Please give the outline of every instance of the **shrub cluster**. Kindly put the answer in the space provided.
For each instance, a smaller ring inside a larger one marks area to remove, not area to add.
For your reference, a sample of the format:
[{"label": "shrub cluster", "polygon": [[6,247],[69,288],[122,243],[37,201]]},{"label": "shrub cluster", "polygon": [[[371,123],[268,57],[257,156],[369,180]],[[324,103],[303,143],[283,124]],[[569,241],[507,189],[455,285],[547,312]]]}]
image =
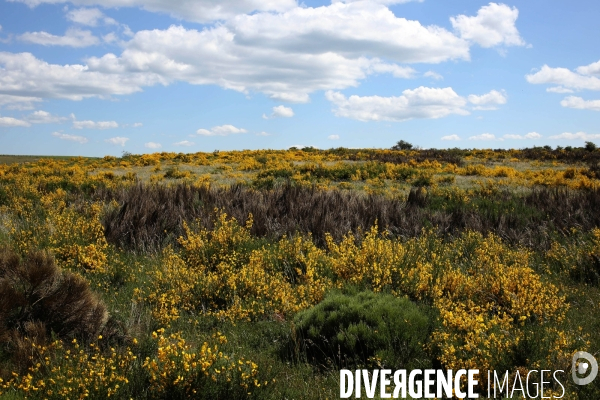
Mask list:
[{"label": "shrub cluster", "polygon": [[425,313],[407,298],[399,298],[388,294],[374,293],[369,290],[356,293],[348,294],[333,291],[319,304],[297,314],[294,319],[295,338],[306,357],[312,362],[330,367],[333,361],[335,368],[369,367],[374,368],[402,369],[427,368],[431,362],[423,349],[431,332],[431,324]]}]

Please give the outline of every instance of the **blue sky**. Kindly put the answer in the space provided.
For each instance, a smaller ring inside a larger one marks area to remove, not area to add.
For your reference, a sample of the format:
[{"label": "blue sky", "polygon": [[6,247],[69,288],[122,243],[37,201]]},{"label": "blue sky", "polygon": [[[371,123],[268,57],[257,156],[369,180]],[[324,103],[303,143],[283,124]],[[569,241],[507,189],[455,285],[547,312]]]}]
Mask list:
[{"label": "blue sky", "polygon": [[276,0],[0,0],[0,154],[27,154],[95,156],[162,151],[188,152],[239,149],[283,149],[291,146],[388,148],[401,138],[424,148],[518,148],[536,145],[582,146],[586,140],[600,143],[600,30],[598,1],[562,1],[516,0],[511,2],[375,0],[316,1]]}]

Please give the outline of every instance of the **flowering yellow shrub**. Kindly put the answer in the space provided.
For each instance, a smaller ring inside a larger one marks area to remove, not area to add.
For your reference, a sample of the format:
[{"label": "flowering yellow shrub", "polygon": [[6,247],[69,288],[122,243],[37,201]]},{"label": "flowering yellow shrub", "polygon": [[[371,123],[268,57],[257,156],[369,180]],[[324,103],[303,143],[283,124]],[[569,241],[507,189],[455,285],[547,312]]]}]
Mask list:
[{"label": "flowering yellow shrub", "polygon": [[129,347],[120,352],[111,347],[108,352],[103,351],[94,343],[87,346],[80,344],[74,339],[68,347],[60,341],[56,341],[48,345],[37,344],[29,339],[24,339],[31,344],[30,360],[32,365],[27,372],[21,375],[14,371],[6,382],[0,378],[0,394],[18,391],[26,397],[31,396],[45,398],[84,399],[90,396],[109,398],[121,392],[129,383],[128,374],[136,357]]},{"label": "flowering yellow shrub", "polygon": [[298,237],[291,239],[284,238],[273,246],[267,246],[256,249],[249,248],[253,242],[249,232],[252,222],[251,215],[245,226],[238,226],[236,219],[228,219],[226,213],[219,213],[214,230],[201,229],[197,233],[185,224],[186,236],[178,239],[184,250],[183,259],[176,255],[168,248],[165,253],[161,270],[157,271],[153,277],[153,286],[146,299],[153,305],[153,316],[165,326],[178,318],[181,311],[194,311],[232,320],[247,319],[262,315],[291,314],[317,303],[331,285],[320,269],[324,255],[311,241]]},{"label": "flowering yellow shrub", "polygon": [[546,257],[549,265],[549,269],[583,281],[594,279],[594,264],[600,265],[600,229],[595,227],[588,235],[584,235],[576,230],[572,230],[571,233],[575,240],[564,243],[556,241],[552,241],[550,248],[546,253]]},{"label": "flowering yellow shrub", "polygon": [[99,218],[101,210],[101,204],[92,204],[87,206],[82,210],[76,210],[72,208],[52,210],[48,211],[49,236],[50,246],[54,251],[57,258],[64,266],[74,268],[82,268],[95,271],[103,271],[106,265],[108,244],[104,236],[104,230]]},{"label": "flowering yellow shrub", "polygon": [[476,234],[467,234],[453,244],[461,251],[474,245],[473,253],[468,255],[472,260],[466,261],[463,255],[446,267],[446,271],[439,275],[433,287],[437,292],[434,300],[442,318],[443,329],[434,333],[433,342],[442,352],[440,359],[448,368],[473,368],[488,369],[497,368],[509,354],[517,350],[520,341],[524,339],[527,331],[524,327],[534,324],[542,327],[553,328],[563,320],[567,309],[567,304],[554,285],[545,282],[528,266],[531,255],[528,251],[520,249],[510,249],[494,236],[483,238]]},{"label": "flowering yellow shrub", "polygon": [[221,345],[227,343],[227,338],[218,332],[212,336],[212,343],[205,342],[196,349],[183,338],[181,333],[165,334],[164,329],[160,329],[151,335],[157,341],[158,351],[156,357],[146,359],[143,364],[143,368],[147,370],[150,375],[150,388],[151,396],[158,397],[168,394],[179,393],[186,398],[195,398],[212,382],[227,383],[228,386],[238,385],[245,393],[261,386],[257,379],[258,371],[258,365],[251,361],[243,358],[235,359],[223,353],[220,349]]},{"label": "flowering yellow shrub", "polygon": [[[167,247],[163,252],[161,259],[161,267],[152,272],[152,287],[146,299],[152,306],[152,315],[162,326],[167,326],[173,321],[178,319],[182,310],[187,311],[191,311],[194,303],[192,292],[195,286],[201,277],[194,269],[188,268],[184,261],[173,251],[171,247]],[[144,301],[144,297],[138,293],[137,302]]]},{"label": "flowering yellow shrub", "polygon": [[346,235],[340,243],[336,244],[330,235],[326,237],[332,271],[337,278],[339,286],[349,283],[356,284],[368,284],[375,292],[392,287],[393,282],[397,282],[397,276],[399,272],[400,262],[403,258],[405,251],[401,243],[379,235],[376,224],[366,234],[359,245],[353,234]]},{"label": "flowering yellow shrub", "polygon": [[328,244],[331,267],[340,285],[350,283],[367,285],[377,291],[389,288],[394,293],[432,302],[440,314],[442,327],[433,334],[432,343],[441,353],[439,359],[449,369],[467,368],[492,369],[502,364],[510,354],[515,352],[532,325],[547,330],[549,335],[562,338],[564,346],[554,346],[548,355],[549,360],[564,360],[572,343],[562,331],[549,332],[563,321],[568,308],[564,296],[558,295],[558,287],[543,281],[530,266],[531,254],[528,250],[508,247],[498,238],[492,235],[485,237],[468,231],[453,241],[444,242],[432,232],[423,232],[421,236],[404,243],[378,235],[377,228],[373,227],[358,245],[353,235],[348,235],[337,245],[328,237]]}]

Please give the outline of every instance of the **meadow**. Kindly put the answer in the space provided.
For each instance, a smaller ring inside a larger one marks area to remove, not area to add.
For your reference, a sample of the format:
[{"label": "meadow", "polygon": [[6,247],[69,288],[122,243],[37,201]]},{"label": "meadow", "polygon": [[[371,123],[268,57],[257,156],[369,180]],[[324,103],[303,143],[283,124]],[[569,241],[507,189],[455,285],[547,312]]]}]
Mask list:
[{"label": "meadow", "polygon": [[[572,355],[578,350],[600,355],[600,150],[591,144],[585,147],[539,147],[517,150],[435,150],[315,149],[216,151],[209,153],[161,153],[98,158],[0,156],[0,396],[9,399],[339,399],[339,368],[510,370],[523,376],[533,369],[565,370],[566,399],[600,399],[600,379],[584,387],[570,383]],[[559,385],[551,393],[560,397]]]}]

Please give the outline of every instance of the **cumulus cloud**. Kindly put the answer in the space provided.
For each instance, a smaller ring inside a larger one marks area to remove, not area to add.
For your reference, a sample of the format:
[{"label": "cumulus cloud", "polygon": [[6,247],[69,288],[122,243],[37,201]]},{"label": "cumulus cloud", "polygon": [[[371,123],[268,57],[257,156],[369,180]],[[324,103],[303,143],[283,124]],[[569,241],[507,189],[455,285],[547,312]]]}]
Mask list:
[{"label": "cumulus cloud", "polygon": [[104,15],[104,13],[97,8],[81,8],[79,9],[71,10],[66,14],[66,18],[71,21],[83,25],[90,26],[94,27],[99,25],[99,23],[103,23],[109,25],[113,25],[118,23],[113,19]]},{"label": "cumulus cloud", "polygon": [[43,110],[39,110],[34,112],[27,117],[27,121],[36,124],[60,123],[69,119],[64,117],[57,116]]},{"label": "cumulus cloud", "polygon": [[[34,103],[43,101],[38,97],[17,96],[0,94],[0,107],[4,107],[9,109],[24,110],[30,110],[34,108]],[[0,81],[2,80],[0,76]]]},{"label": "cumulus cloud", "polygon": [[163,146],[159,143],[153,142],[148,142],[144,144],[145,147],[151,149],[158,149],[162,147]]},{"label": "cumulus cloud", "polygon": [[465,99],[454,92],[453,88],[434,88],[420,87],[413,90],[406,90],[402,92],[402,96],[392,97],[370,96],[362,96],[353,95],[348,98],[339,92],[330,91],[326,92],[326,98],[336,106],[333,111],[336,116],[345,117],[365,121],[404,121],[417,118],[434,119],[445,117],[452,114],[465,115],[470,113],[463,108],[467,103]]},{"label": "cumulus cloud", "polygon": [[583,98],[574,96],[568,96],[560,102],[561,106],[569,108],[582,109],[587,110],[600,111],[600,100],[584,100]]},{"label": "cumulus cloud", "polygon": [[459,136],[455,134],[453,134],[451,135],[444,136],[440,139],[442,140],[447,141],[459,141],[461,140]]},{"label": "cumulus cloud", "polygon": [[558,135],[554,135],[549,137],[551,139],[555,139],[576,140],[589,141],[591,140],[600,139],[600,134],[588,134],[584,132],[571,133],[569,132],[565,132],[563,133]]},{"label": "cumulus cloud", "polygon": [[474,95],[468,95],[468,101],[474,105],[474,110],[496,110],[498,105],[506,104],[507,98],[505,94],[495,90],[492,90],[488,93],[480,96]]},{"label": "cumulus cloud", "polygon": [[536,132],[529,132],[531,133],[527,133],[524,137],[527,139],[538,139],[542,137],[542,135]]},{"label": "cumulus cloud", "polygon": [[564,94],[566,90],[600,90],[600,79],[595,76],[587,74],[582,74],[583,71],[590,72],[594,71],[593,64],[587,66],[576,68],[577,73],[565,68],[553,68],[545,65],[538,71],[534,73],[526,75],[526,80],[532,84],[551,84],[558,86],[547,90]]},{"label": "cumulus cloud", "polygon": [[143,125],[143,123],[139,122],[137,122],[133,124],[132,127],[135,128],[142,127]]},{"label": "cumulus cloud", "polygon": [[[410,2],[414,1],[421,2],[424,0],[369,0],[367,1],[371,1],[375,3],[388,5],[401,4]],[[330,2],[335,3],[350,3],[360,1],[366,1],[364,0],[333,0]]]},{"label": "cumulus cloud", "polygon": [[58,36],[43,31],[37,32],[27,32],[18,36],[18,39],[27,42],[47,46],[65,46],[78,48],[92,46],[100,43],[99,39],[92,34],[91,31],[74,28],[70,28],[66,32],[64,36]]},{"label": "cumulus cloud", "polygon": [[[167,29],[143,30],[133,34],[129,41],[122,42],[122,53],[88,58],[83,64],[65,65],[48,64],[28,53],[0,53],[0,68],[4,69],[0,81],[0,94],[24,97],[83,99],[89,97],[106,97],[133,93],[156,84],[167,85],[179,81],[197,85],[215,85],[244,93],[259,92],[277,100],[296,103],[307,102],[314,91],[339,90],[357,86],[370,74],[387,73],[399,78],[411,78],[417,73],[404,63],[438,63],[451,60],[468,60],[471,42],[439,26],[424,26],[420,22],[397,17],[386,5],[389,1],[336,2],[322,7],[298,7],[294,1],[227,0],[223,1],[107,0],[102,7],[135,6],[156,9],[182,10],[182,18],[199,19],[197,11],[213,10],[217,14],[230,16],[226,21],[200,30],[174,26]],[[98,24],[103,17],[91,7],[71,16],[82,23]],[[35,40],[54,44],[65,43],[65,38],[45,34]],[[45,2],[57,3],[63,0],[19,0],[33,6]],[[72,0],[76,6],[93,6],[93,0]],[[245,10],[274,10],[278,13],[264,12],[244,14]],[[91,37],[88,44],[100,39]],[[114,35],[108,41],[118,40]],[[503,44],[512,43],[507,38]]]},{"label": "cumulus cloud", "polygon": [[88,140],[86,137],[80,136],[75,135],[65,134],[61,132],[53,132],[52,135],[62,140],[65,140],[74,141],[81,144],[84,144],[88,142]]},{"label": "cumulus cloud", "polygon": [[216,126],[210,129],[211,130],[205,129],[198,129],[196,134],[203,136],[227,136],[231,134],[247,133],[247,130],[236,127],[232,125],[224,125],[220,126]]},{"label": "cumulus cloud", "polygon": [[263,114],[263,118],[266,119],[279,118],[277,117],[289,118],[294,116],[294,112],[292,108],[283,106],[284,105],[280,105],[280,106],[273,107],[273,111],[271,115],[269,117],[265,114]]},{"label": "cumulus cloud", "polygon": [[366,70],[368,74],[377,73],[389,73],[393,76],[397,78],[402,78],[409,79],[415,76],[416,72],[413,68],[409,67],[404,67],[394,64],[390,64],[382,62],[376,59],[370,65]]},{"label": "cumulus cloud", "polygon": [[598,61],[593,63],[586,66],[581,66],[576,69],[577,72],[582,75],[593,75],[600,76],[600,61]]},{"label": "cumulus cloud", "polygon": [[189,141],[185,140],[183,141],[182,141],[174,143],[175,146],[182,146],[189,147],[194,145],[196,143]]},{"label": "cumulus cloud", "polygon": [[87,120],[81,121],[73,120],[73,129],[98,129],[102,130],[107,129],[114,129],[120,127],[116,121],[95,121]]},{"label": "cumulus cloud", "polygon": [[340,138],[340,136],[338,135],[329,135],[328,138],[330,140],[339,140]]},{"label": "cumulus cloud", "polygon": [[483,134],[471,136],[470,135],[469,140],[477,140],[486,141],[499,140],[503,140],[501,139],[497,139],[494,134],[487,133],[483,133]]},{"label": "cumulus cloud", "polygon": [[566,88],[559,86],[558,87],[554,87],[546,88],[546,91],[552,93],[558,93],[562,94],[567,93],[571,93],[575,92],[571,89]]},{"label": "cumulus cloud", "polygon": [[118,145],[124,147],[129,138],[123,137],[115,137],[107,139],[104,141],[113,145]]},{"label": "cumulus cloud", "polygon": [[355,58],[362,56],[383,57],[399,62],[422,62],[435,63],[455,59],[469,59],[469,44],[443,28],[436,26],[423,26],[419,22],[396,17],[390,9],[374,1],[359,1],[346,4],[339,2],[319,8],[298,7],[281,14],[261,13],[250,15],[238,15],[226,25],[235,35],[240,44],[283,50],[287,53],[308,53],[317,54],[331,52]]},{"label": "cumulus cloud", "polygon": [[428,71],[423,74],[424,77],[429,77],[436,80],[442,80],[443,78],[444,77],[440,74],[433,71]]},{"label": "cumulus cloud", "polygon": [[515,7],[512,8],[504,4],[498,4],[493,2],[488,5],[480,8],[476,16],[471,17],[463,15],[450,18],[453,27],[461,38],[474,42],[485,48],[501,45],[508,46],[523,46],[527,43],[521,38],[515,24],[520,11]]},{"label": "cumulus cloud", "polygon": [[507,134],[503,135],[503,138],[506,139],[520,140],[527,139],[538,139],[542,137],[542,135],[536,132],[530,132],[525,135],[511,134]]},{"label": "cumulus cloud", "polygon": [[28,127],[32,125],[27,121],[18,119],[11,117],[0,117],[0,127]]},{"label": "cumulus cloud", "polygon": [[154,73],[119,70],[92,71],[88,66],[79,64],[65,65],[50,64],[38,59],[30,53],[15,53],[0,52],[0,68],[2,72],[0,76],[0,95],[5,95],[1,100],[17,102],[22,101],[29,102],[44,98],[61,98],[73,100],[79,100],[90,97],[107,97],[111,95],[128,94],[141,91],[142,86],[148,86],[158,83],[166,83],[163,78]]},{"label": "cumulus cloud", "polygon": [[24,3],[31,7],[46,3],[56,4],[69,2],[77,6],[90,6],[99,5],[106,8],[139,7],[148,11],[168,14],[176,18],[197,22],[207,22],[222,19],[227,19],[241,13],[249,13],[253,11],[274,11],[281,12],[297,6],[296,0],[180,0],[176,1],[168,0],[7,0]]}]

